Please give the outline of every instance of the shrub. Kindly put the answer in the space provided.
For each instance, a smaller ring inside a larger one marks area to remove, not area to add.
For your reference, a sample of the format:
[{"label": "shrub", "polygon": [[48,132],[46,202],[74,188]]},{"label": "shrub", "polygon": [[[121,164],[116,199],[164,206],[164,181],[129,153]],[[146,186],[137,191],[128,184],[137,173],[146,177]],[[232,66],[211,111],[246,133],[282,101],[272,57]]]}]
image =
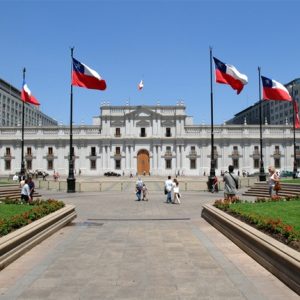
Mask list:
[{"label": "shrub", "polygon": [[[30,210],[21,214],[5,219],[0,219],[0,237],[6,235],[12,231],[22,227],[55,211],[61,208],[65,205],[62,201],[53,200],[53,199],[46,200],[42,200],[38,199],[40,200],[32,202],[31,204],[34,207]],[[10,201],[12,202],[7,203],[14,203],[14,201]]]}]

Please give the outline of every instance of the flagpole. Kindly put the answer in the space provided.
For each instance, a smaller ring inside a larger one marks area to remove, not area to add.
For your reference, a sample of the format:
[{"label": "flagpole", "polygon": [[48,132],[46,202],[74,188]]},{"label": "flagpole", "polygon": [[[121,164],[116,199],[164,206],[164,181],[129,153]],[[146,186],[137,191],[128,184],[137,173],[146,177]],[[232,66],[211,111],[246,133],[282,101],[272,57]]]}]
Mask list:
[{"label": "flagpole", "polygon": [[[21,163],[20,176],[24,176],[25,175],[25,171],[24,154],[24,123],[25,105],[25,100],[22,100],[22,126],[21,149]],[[22,89],[24,88],[25,78],[26,68],[23,68],[23,85]]]},{"label": "flagpole", "polygon": [[294,179],[297,178],[297,164],[296,147],[296,137],[295,114],[295,103],[296,99],[294,99],[294,81],[292,84],[292,91],[291,96],[292,96],[293,114],[293,144],[294,150],[293,148],[294,154],[293,172],[293,177]]},{"label": "flagpole", "polygon": [[74,158],[73,139],[73,135],[72,131],[73,127],[73,88],[72,81],[73,61],[73,55],[74,47],[72,47],[71,50],[71,83],[70,102],[70,141],[69,160],[69,172],[67,180],[67,191],[68,193],[72,193],[76,192],[76,180],[74,176]]},{"label": "flagpole", "polygon": [[262,68],[258,67],[258,71],[259,87],[259,111],[260,129],[260,166],[259,181],[266,181],[266,175],[264,170],[263,153],[263,148],[262,129],[262,106],[261,87],[261,69]]},{"label": "flagpole", "polygon": [[212,71],[212,47],[209,47],[210,53],[210,90],[211,110],[211,153],[210,170],[210,174],[208,178],[208,187],[209,191],[212,191],[214,178],[215,176],[215,169],[214,150],[214,128],[213,121],[214,123],[213,116],[213,83],[212,76],[213,78]]}]

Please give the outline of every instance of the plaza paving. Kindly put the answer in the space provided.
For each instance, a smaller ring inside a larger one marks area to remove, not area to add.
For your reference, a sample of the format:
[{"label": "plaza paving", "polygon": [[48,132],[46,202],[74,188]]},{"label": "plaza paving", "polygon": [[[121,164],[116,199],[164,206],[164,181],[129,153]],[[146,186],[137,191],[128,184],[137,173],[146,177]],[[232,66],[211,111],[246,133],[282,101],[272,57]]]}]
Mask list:
[{"label": "plaza paving", "polygon": [[181,205],[166,204],[164,192],[150,191],[150,201],[135,201],[134,191],[81,193],[70,194],[45,190],[41,192],[44,196],[59,199],[76,205],[78,217],[72,224],[63,228],[0,272],[0,299],[129,299],[144,300],[159,299],[163,300],[176,299],[300,299],[297,295],[275,277],[267,271],[220,233],[201,218],[201,205],[222,196],[205,192],[183,192]]}]

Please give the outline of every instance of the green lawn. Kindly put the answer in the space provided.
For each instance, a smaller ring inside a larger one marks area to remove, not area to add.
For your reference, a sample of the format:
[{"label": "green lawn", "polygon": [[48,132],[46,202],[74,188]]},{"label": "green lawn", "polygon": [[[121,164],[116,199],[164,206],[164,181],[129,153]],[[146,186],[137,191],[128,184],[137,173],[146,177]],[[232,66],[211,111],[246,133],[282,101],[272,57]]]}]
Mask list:
[{"label": "green lawn", "polygon": [[300,178],[295,178],[297,179],[281,179],[282,184],[283,183],[287,183],[300,184]]},{"label": "green lawn", "polygon": [[276,219],[280,218],[284,224],[291,225],[295,228],[296,231],[300,232],[300,198],[299,200],[291,201],[266,202],[256,203],[236,203],[230,205],[230,210],[232,210],[242,214],[245,213],[254,213],[261,216]]},{"label": "green lawn", "polygon": [[0,204],[0,219],[4,219],[30,210],[32,209],[32,206],[30,205],[11,204]]}]

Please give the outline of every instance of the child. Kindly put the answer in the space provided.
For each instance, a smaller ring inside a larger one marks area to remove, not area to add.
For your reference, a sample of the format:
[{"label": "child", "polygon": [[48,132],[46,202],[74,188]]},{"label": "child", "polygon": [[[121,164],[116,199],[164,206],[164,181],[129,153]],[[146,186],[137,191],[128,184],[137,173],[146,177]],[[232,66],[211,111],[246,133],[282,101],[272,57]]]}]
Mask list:
[{"label": "child", "polygon": [[180,204],[181,203],[180,200],[179,186],[179,182],[176,180],[174,180],[175,185],[173,189],[174,195],[174,202],[172,203],[176,204]]},{"label": "child", "polygon": [[147,198],[148,192],[148,190],[144,182],[142,190],[143,194],[143,196],[142,200],[144,201],[148,201],[148,196]]}]

